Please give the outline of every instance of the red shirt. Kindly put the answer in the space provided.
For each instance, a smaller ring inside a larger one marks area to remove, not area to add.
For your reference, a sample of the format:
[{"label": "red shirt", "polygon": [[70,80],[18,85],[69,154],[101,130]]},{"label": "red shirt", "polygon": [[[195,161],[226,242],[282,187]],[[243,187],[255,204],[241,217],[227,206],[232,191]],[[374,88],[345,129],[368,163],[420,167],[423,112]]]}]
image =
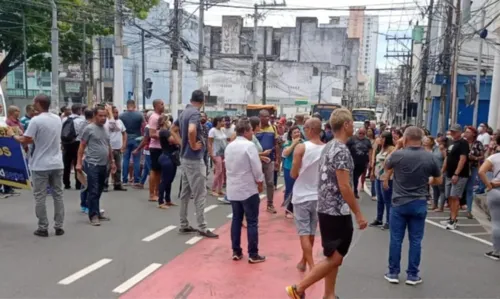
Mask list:
[{"label": "red shirt", "polygon": [[23,132],[24,133],[23,127],[20,121],[18,120],[13,120],[9,118],[6,120],[6,124],[10,127],[18,127],[22,135]]}]

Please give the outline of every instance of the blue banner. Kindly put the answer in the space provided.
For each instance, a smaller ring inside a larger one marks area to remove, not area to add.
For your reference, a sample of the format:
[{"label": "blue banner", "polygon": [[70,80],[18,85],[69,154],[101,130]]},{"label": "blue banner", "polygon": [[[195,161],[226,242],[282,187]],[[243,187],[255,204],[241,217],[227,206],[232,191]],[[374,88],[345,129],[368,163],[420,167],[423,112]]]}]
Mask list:
[{"label": "blue banner", "polygon": [[0,137],[0,184],[18,188],[31,189],[30,177],[23,148],[14,138],[8,137]]}]

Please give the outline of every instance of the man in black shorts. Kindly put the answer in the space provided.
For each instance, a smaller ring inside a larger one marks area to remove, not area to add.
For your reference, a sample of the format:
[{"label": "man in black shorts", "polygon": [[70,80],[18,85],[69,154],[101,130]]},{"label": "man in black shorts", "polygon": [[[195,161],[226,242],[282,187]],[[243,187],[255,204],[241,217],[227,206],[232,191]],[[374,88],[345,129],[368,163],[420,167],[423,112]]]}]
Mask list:
[{"label": "man in black shorts", "polygon": [[355,216],[360,229],[366,229],[367,222],[362,214],[355,198],[352,186],[352,178],[354,166],[353,160],[349,150],[346,145],[347,139],[353,135],[353,121],[351,113],[343,108],[334,110],[329,121],[334,133],[335,138],[324,147],[319,167],[320,173],[320,178],[318,186],[318,215],[323,249],[326,259],[314,267],[299,284],[285,287],[289,297],[293,299],[305,298],[305,290],[321,279],[325,278],[325,288],[323,298],[336,298],[335,290],[336,278],[344,257],[348,252],[352,240],[353,230],[351,211]]}]

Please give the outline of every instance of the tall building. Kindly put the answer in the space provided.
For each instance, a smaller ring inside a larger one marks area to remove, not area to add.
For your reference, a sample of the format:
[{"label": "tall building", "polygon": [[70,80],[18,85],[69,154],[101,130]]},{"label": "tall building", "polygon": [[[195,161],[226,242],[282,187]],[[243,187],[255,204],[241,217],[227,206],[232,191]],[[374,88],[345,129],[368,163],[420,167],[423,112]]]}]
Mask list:
[{"label": "tall building", "polygon": [[329,24],[322,24],[321,27],[340,28],[347,28],[349,38],[356,38],[360,40],[360,48],[358,62],[358,81],[360,85],[364,85],[365,89],[368,93],[370,100],[373,100],[375,91],[375,78],[376,62],[378,38],[379,20],[377,15],[369,15],[365,14],[365,6],[351,6],[350,11],[348,16],[334,16],[330,17]]}]

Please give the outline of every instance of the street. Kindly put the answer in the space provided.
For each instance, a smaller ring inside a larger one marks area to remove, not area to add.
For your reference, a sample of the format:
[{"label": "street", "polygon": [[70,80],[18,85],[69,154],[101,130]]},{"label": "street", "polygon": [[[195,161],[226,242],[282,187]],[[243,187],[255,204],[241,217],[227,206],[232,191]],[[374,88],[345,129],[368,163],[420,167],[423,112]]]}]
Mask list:
[{"label": "street", "polygon": [[[301,275],[294,269],[301,252],[292,220],[285,219],[281,207],[277,216],[262,212],[260,218],[260,252],[269,259],[264,263],[250,266],[245,260],[238,262],[231,261],[229,230],[231,208],[209,196],[206,207],[206,218],[209,226],[221,234],[220,240],[202,240],[194,235],[178,235],[179,207],[161,210],[147,200],[148,191],[130,190],[126,192],[111,192],[103,194],[102,205],[112,220],[97,228],[88,225],[88,218],[79,211],[79,197],[77,191],[71,190],[65,192],[66,215],[65,236],[55,237],[52,229],[50,238],[36,238],[32,233],[36,227],[32,195],[24,190],[20,196],[1,199],[0,228],[0,298],[115,298],[121,296],[128,298],[285,298],[284,286],[298,281]],[[343,298],[500,298],[498,279],[500,272],[500,265],[482,256],[490,247],[478,241],[433,225],[427,225],[423,246],[421,273],[424,283],[416,287],[389,284],[382,278],[387,268],[388,232],[375,228],[355,232],[351,249],[340,272],[338,284],[338,295]],[[361,206],[366,218],[370,220],[375,216],[375,204],[362,192]],[[307,293],[315,298],[321,297],[322,283],[318,283]],[[320,241],[318,237],[315,248],[316,261],[321,259]],[[402,270],[406,269],[407,248],[405,244],[403,251]],[[283,196],[280,189],[275,196],[276,205],[280,206]],[[194,209],[190,206],[191,225],[195,226]],[[52,217],[52,199],[48,197],[49,217]],[[172,190],[179,190],[177,183]]]}]

